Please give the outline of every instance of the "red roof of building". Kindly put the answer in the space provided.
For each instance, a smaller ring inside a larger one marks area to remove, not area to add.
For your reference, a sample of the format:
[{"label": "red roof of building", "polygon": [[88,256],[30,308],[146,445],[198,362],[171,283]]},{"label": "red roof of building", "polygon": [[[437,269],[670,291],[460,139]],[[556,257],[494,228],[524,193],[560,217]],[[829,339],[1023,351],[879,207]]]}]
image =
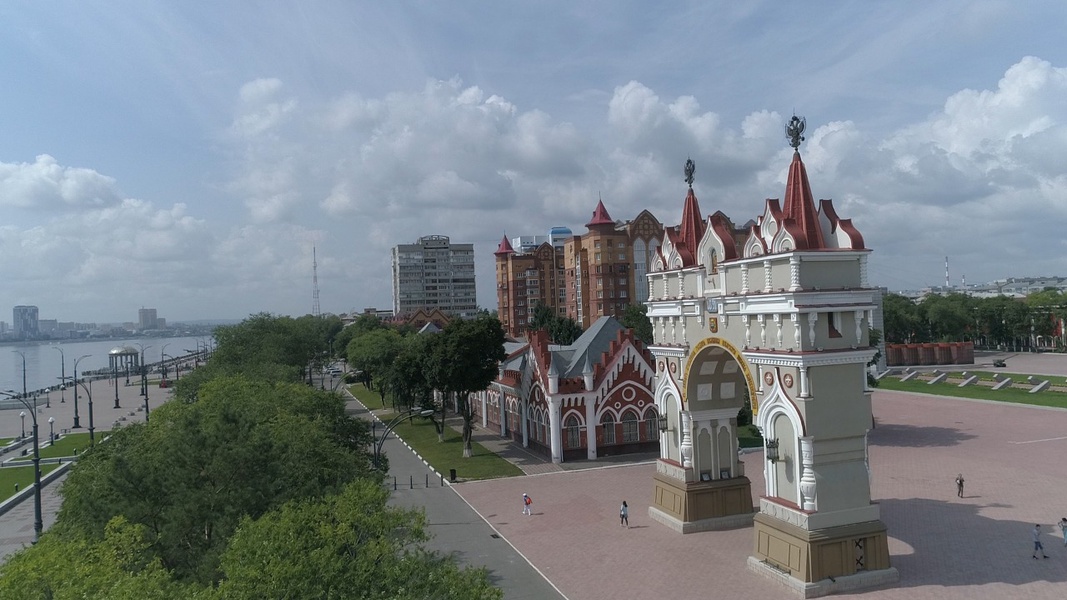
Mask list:
[{"label": "red roof of building", "polygon": [[497,249],[494,254],[496,255],[513,254],[515,253],[514,249],[505,235],[502,239]]},{"label": "red roof of building", "polygon": [[596,208],[593,213],[591,221],[586,224],[587,228],[599,225],[614,225],[614,220],[611,218],[603,204],[602,200],[599,200]]},{"label": "red roof of building", "polygon": [[789,228],[794,237],[803,236],[803,239],[796,239],[798,247],[803,247],[807,249],[821,249],[826,248],[819,222],[817,211],[804,165],[798,151],[795,150],[788,174],[783,212],[785,219],[792,219],[796,225],[796,230]]}]

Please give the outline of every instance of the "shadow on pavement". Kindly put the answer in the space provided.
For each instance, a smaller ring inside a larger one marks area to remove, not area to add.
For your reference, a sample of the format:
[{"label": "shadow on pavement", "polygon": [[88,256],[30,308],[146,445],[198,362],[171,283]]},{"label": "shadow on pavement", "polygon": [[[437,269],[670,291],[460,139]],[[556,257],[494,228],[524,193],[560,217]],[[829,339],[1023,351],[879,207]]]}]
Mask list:
[{"label": "shadow on pavement", "polygon": [[953,428],[936,426],[921,426],[889,423],[891,424],[879,424],[869,433],[869,441],[870,445],[909,447],[940,447],[956,445],[964,441],[973,439],[977,436]]},{"label": "shadow on pavement", "polygon": [[[1053,525],[1044,524],[1042,542],[1050,560],[1031,559],[1033,548],[1031,534],[1034,523],[1011,520],[994,520],[979,514],[984,506],[919,498],[907,499],[890,499],[879,501],[883,520],[889,527],[890,537],[909,546],[904,552],[893,549],[892,564],[901,574],[900,587],[939,586],[972,586],[988,584],[1020,585],[1036,581],[1067,582],[1067,572],[1062,565],[1067,556],[1062,539],[1053,534]],[[893,522],[920,520],[919,527],[894,527]]]}]

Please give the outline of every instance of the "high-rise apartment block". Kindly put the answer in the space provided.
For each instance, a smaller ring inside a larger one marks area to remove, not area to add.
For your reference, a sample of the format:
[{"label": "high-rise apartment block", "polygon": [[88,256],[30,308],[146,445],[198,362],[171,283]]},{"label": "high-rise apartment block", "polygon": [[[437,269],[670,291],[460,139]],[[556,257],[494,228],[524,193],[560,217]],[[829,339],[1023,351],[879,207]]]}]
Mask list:
[{"label": "high-rise apartment block", "polygon": [[541,238],[530,236],[502,240],[495,254],[499,319],[507,333],[517,337],[525,335],[538,303],[547,306],[558,316],[573,318],[584,330],[602,316],[621,317],[629,304],[642,304],[649,297],[645,277],[650,261],[663,236],[663,226],[647,209],[630,221],[613,221],[600,200],[583,235],[573,235],[565,228],[556,228],[537,246],[532,245]]},{"label": "high-rise apartment block", "polygon": [[38,307],[30,305],[18,305],[13,308],[13,324],[14,336],[18,339],[27,339],[36,338],[40,335],[38,319],[39,315]]},{"label": "high-rise apartment block", "polygon": [[141,330],[150,330],[159,328],[157,314],[157,309],[151,308],[142,308],[138,310],[138,328]]},{"label": "high-rise apartment block", "polygon": [[476,295],[474,249],[473,244],[453,244],[447,236],[432,235],[419,238],[415,244],[401,244],[394,247],[392,253],[393,295],[393,310],[396,315],[414,312],[420,309],[439,309],[443,312],[462,317],[474,316],[478,309]]}]

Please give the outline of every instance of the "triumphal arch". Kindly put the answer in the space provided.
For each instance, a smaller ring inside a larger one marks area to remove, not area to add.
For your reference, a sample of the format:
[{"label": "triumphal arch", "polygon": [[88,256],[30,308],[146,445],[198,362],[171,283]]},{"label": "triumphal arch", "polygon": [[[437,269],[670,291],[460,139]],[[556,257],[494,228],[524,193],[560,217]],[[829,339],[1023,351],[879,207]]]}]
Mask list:
[{"label": "triumphal arch", "polygon": [[[866,435],[873,422],[865,367],[875,353],[868,336],[878,293],[868,280],[868,249],[852,221],[838,217],[830,200],[814,201],[799,150],[805,121],[794,116],[786,130],[793,152],[783,201],[766,199],[761,215],[739,228],[721,211],[704,218],[693,190],[695,165],[687,160],[685,172],[689,186],[679,226],[668,228],[648,274],[650,294],[647,306],[655,337],[650,349],[656,360],[656,403],[661,415],[661,441],[650,517],[682,533],[752,525],[755,533],[749,568],[780,581],[807,597],[890,583],[899,577],[889,562],[886,528],[871,497]],[[762,465],[765,487],[754,509],[751,486],[738,452],[737,416],[747,401],[765,442]]]}]

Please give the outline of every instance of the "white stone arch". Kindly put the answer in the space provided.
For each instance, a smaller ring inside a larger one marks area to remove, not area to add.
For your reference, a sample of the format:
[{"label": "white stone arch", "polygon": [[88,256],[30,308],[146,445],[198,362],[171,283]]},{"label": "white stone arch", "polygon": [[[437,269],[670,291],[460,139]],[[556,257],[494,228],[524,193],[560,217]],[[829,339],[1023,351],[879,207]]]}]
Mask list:
[{"label": "white stone arch", "polygon": [[660,458],[681,462],[679,447],[681,431],[681,424],[682,396],[676,382],[666,368],[661,368],[656,387],[654,398],[655,407],[659,414],[667,416],[667,430],[659,436],[660,444]]},{"label": "white stone arch", "polygon": [[762,240],[754,233],[750,235],[745,244],[743,252],[743,257],[747,258],[751,257],[762,256],[766,252]]},{"label": "white stone arch", "polygon": [[[776,376],[773,383],[764,387],[764,399],[753,423],[761,432],[765,441],[777,440],[781,459],[773,464],[764,456],[764,471],[766,486],[766,496],[786,499],[797,505],[801,505],[800,479],[802,474],[801,453],[801,438],[806,436],[804,422],[792,401],[784,392]],[[782,488],[787,482],[789,488]]]},{"label": "white stone arch", "polygon": [[783,228],[778,233],[773,240],[772,245],[772,253],[778,253],[789,252],[797,248],[795,240],[787,229]]}]

